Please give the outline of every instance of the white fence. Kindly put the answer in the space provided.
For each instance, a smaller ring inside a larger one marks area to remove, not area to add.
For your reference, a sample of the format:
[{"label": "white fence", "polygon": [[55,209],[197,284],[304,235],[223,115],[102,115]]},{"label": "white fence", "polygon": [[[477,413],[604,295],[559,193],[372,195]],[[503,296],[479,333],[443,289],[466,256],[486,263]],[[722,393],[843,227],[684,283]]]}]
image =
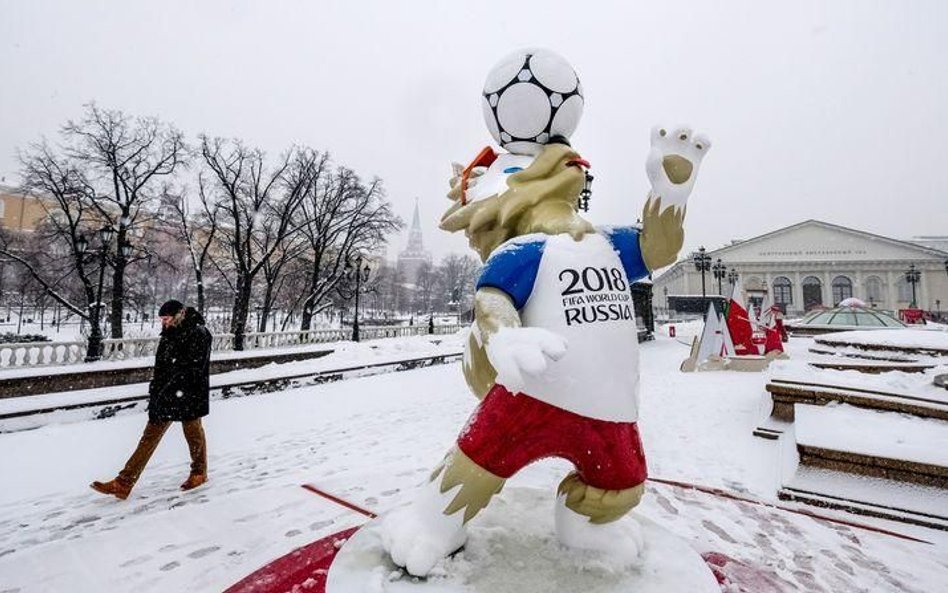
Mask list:
[{"label": "white fence", "polygon": [[[86,340],[66,342],[37,342],[0,344],[0,369],[68,365],[84,362],[86,354]],[[351,339],[352,332],[351,328],[259,333],[245,333],[245,350],[275,349],[283,347],[343,341]],[[160,337],[103,340],[103,361],[117,361],[154,356]],[[430,334],[427,323],[411,326],[381,326],[360,328],[360,339],[367,340]],[[215,334],[212,339],[212,352],[228,351],[233,349],[233,334]],[[434,334],[441,335],[456,333],[461,326],[455,325],[434,326]]]}]

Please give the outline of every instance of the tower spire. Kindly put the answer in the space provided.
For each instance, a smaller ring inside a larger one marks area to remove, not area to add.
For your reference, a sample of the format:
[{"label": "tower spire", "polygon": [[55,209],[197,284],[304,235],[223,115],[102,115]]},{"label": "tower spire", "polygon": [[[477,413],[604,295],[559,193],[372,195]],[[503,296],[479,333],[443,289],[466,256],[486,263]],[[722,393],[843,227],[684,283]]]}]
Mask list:
[{"label": "tower spire", "polygon": [[419,208],[418,199],[416,196],[412,223],[411,227],[411,231],[416,231],[416,230],[420,232],[420,223]]},{"label": "tower spire", "polygon": [[420,220],[418,197],[416,197],[412,223],[409,233],[408,243],[406,251],[407,253],[418,254],[425,252],[423,242]]}]

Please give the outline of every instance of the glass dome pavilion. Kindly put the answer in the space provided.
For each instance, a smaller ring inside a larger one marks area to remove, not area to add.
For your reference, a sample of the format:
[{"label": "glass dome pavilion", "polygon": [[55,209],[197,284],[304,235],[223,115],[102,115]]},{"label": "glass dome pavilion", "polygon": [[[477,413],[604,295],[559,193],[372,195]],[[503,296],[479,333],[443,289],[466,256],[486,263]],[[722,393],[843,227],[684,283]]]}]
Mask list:
[{"label": "glass dome pavilion", "polygon": [[908,327],[903,322],[885,312],[867,307],[864,302],[854,298],[850,298],[843,301],[833,309],[813,311],[800,320],[793,323],[787,323],[788,330],[799,335],[806,335],[827,333],[841,331],[885,329],[898,329]]}]

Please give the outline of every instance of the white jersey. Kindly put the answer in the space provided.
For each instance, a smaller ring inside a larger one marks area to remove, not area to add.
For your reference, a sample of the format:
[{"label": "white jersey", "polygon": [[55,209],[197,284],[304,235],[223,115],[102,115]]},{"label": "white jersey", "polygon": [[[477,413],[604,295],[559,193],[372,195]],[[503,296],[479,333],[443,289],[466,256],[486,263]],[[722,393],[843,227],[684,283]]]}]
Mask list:
[{"label": "white jersey", "polygon": [[[638,248],[638,235],[636,229],[622,229],[618,232],[586,235],[579,242],[566,234],[528,238],[510,242],[499,250],[503,255],[488,260],[478,286],[494,286],[510,294],[519,309],[524,327],[545,328],[567,339],[567,352],[559,361],[550,361],[546,371],[538,376],[525,375],[523,392],[547,403],[584,416],[603,420],[631,422],[637,420],[639,371],[637,331],[628,270],[637,278],[646,272]],[[535,268],[535,276],[528,292],[523,284]],[[505,275],[504,268],[513,268]]]}]

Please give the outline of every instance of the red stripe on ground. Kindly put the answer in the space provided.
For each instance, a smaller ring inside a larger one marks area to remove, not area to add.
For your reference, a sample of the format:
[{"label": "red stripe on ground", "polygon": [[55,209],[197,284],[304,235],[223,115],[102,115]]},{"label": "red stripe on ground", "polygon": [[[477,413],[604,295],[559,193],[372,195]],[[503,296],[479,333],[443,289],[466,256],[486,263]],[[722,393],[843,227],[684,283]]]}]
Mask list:
[{"label": "red stripe on ground", "polygon": [[301,486],[305,489],[311,492],[347,508],[351,509],[370,518],[375,518],[379,515],[375,513],[343,499],[326,492],[311,484],[302,484]]}]

